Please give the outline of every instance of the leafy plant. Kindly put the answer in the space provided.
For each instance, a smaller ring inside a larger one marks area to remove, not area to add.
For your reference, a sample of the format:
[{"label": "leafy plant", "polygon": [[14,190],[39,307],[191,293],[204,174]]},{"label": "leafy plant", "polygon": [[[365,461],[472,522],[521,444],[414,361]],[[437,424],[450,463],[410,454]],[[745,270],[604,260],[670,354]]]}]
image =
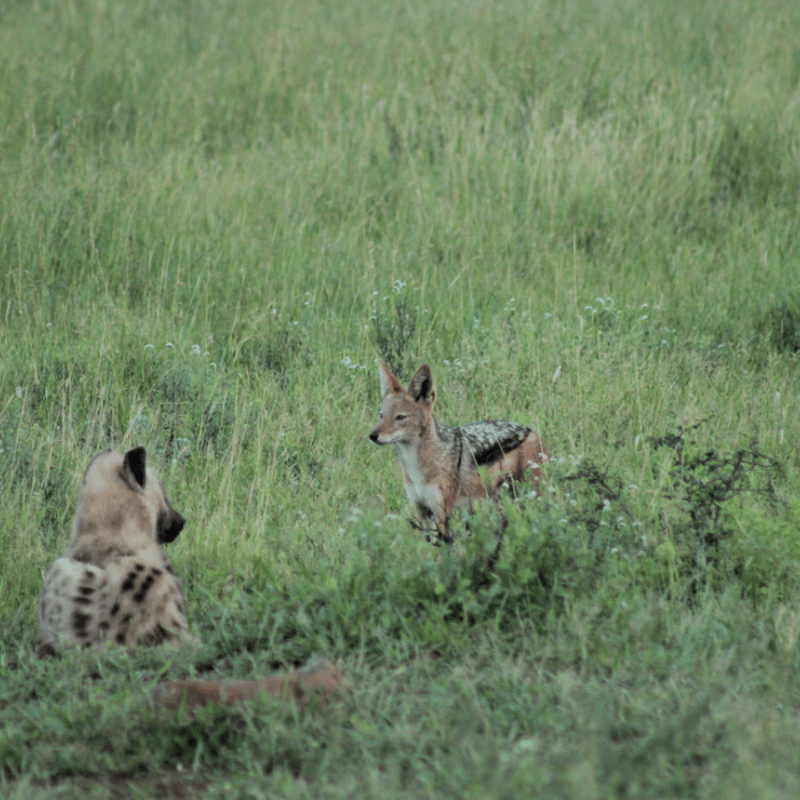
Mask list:
[{"label": "leafy plant", "polygon": [[394,374],[404,376],[413,369],[413,359],[416,354],[410,349],[417,330],[418,311],[411,293],[405,282],[396,279],[390,293],[376,302],[371,316],[372,328],[372,340],[380,357]]},{"label": "leafy plant", "polygon": [[774,302],[764,314],[760,322],[760,327],[772,348],[779,352],[800,353],[800,296],[795,294],[786,296]]},{"label": "leafy plant", "polygon": [[662,493],[666,500],[674,500],[687,519],[685,527],[710,547],[732,532],[722,512],[727,503],[736,497],[748,493],[762,496],[770,505],[776,502],[774,481],[782,472],[778,461],[760,451],[755,437],[746,445],[731,452],[715,448],[701,448],[693,435],[703,424],[705,420],[688,427],[680,426],[673,432],[649,439],[655,450],[665,447],[675,453],[669,471],[670,483]]}]

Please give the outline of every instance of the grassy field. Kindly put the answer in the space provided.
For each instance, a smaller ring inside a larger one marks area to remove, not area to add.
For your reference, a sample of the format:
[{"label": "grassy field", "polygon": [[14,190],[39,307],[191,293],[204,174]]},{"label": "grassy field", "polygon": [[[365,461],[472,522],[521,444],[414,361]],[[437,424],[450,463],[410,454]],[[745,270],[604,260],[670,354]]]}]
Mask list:
[{"label": "grassy field", "polygon": [[[649,798],[796,798],[800,792],[800,394],[797,387],[800,346],[800,6],[776,0],[505,2],[329,2],[39,0],[4,4],[0,31],[0,792],[10,798]],[[37,662],[35,604],[46,569],[67,543],[82,470],[97,451],[143,444],[188,526],[167,552],[186,585],[190,622],[205,644],[193,653],[76,654]],[[368,441],[379,404],[377,356],[406,380],[423,360],[433,366],[439,418],[450,424],[500,417],[534,426],[553,453],[542,496],[480,506],[454,547],[433,549],[412,530],[395,454]],[[184,677],[247,677],[301,664],[315,654],[337,661],[352,688],[335,706],[311,714],[266,700],[238,710],[164,720],[141,704],[156,681]],[[488,568],[502,514],[509,522],[500,559]]]}]

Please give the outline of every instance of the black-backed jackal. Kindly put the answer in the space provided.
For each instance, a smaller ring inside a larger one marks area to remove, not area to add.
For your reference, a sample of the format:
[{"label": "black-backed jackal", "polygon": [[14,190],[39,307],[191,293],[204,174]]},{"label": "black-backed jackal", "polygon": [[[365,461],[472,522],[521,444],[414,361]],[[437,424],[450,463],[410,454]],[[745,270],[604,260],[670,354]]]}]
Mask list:
[{"label": "black-backed jackal", "polygon": [[[488,496],[493,498],[501,488],[522,482],[528,477],[533,488],[538,487],[541,467],[548,457],[547,451],[538,435],[525,425],[496,420],[477,422],[457,427],[448,427],[437,422],[431,413],[435,394],[430,366],[425,363],[419,368],[406,389],[379,359],[380,386],[383,397],[378,426],[368,435],[378,445],[394,444],[402,468],[407,496],[418,510],[422,529],[433,531],[439,540],[452,542],[448,521],[453,508]],[[488,477],[485,484],[479,468],[484,468]]]}]

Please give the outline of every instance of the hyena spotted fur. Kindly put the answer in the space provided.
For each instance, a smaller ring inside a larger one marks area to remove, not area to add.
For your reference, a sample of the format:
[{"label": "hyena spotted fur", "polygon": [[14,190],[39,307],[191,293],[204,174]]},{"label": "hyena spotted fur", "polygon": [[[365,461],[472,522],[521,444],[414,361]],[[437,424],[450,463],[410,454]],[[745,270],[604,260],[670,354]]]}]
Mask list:
[{"label": "hyena spotted fur", "polygon": [[189,632],[181,582],[163,552],[161,545],[173,541],[182,530],[186,520],[171,504],[158,477],[146,466],[146,450],[137,446],[124,454],[108,449],[95,456],[85,471],[71,541],[61,557],[56,560],[46,575],[37,610],[39,630],[38,657],[52,655],[65,648],[94,646],[106,642],[114,642],[129,649],[142,645],[197,641]]}]

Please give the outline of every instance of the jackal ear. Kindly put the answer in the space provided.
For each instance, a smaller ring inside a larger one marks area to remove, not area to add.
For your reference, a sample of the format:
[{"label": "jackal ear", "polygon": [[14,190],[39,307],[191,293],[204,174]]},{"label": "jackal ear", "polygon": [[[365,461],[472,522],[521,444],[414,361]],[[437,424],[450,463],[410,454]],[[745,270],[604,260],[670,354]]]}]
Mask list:
[{"label": "jackal ear", "polygon": [[130,450],[125,453],[121,470],[121,476],[129,486],[134,489],[144,489],[146,482],[146,451],[144,447],[140,446]]},{"label": "jackal ear", "polygon": [[433,402],[435,395],[431,370],[428,364],[422,364],[413,377],[409,385],[409,392],[413,397],[416,402]]},{"label": "jackal ear", "polygon": [[380,386],[382,397],[393,392],[402,392],[403,388],[397,378],[391,373],[383,362],[379,358],[377,361],[379,368]]}]

